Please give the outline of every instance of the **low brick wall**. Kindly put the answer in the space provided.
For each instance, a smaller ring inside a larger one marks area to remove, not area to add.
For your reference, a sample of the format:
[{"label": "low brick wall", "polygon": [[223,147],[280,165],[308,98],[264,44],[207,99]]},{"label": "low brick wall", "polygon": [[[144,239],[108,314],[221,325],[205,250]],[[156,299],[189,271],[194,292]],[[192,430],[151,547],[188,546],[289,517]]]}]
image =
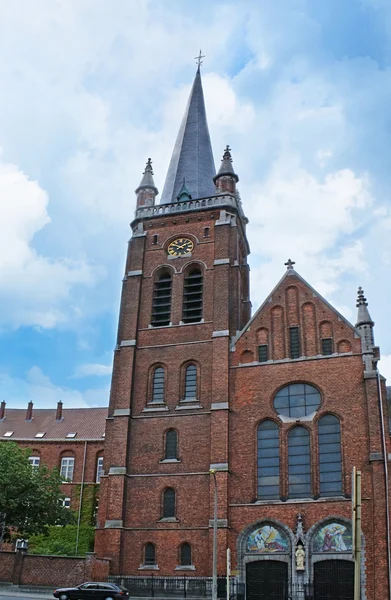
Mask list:
[{"label": "low brick wall", "polygon": [[86,581],[106,580],[109,574],[110,561],[105,559],[97,559],[94,554],[88,554],[86,558],[78,557],[68,557],[33,555],[11,552],[0,552],[0,581],[11,583],[15,585],[48,586],[58,587],[63,586],[73,586]]}]

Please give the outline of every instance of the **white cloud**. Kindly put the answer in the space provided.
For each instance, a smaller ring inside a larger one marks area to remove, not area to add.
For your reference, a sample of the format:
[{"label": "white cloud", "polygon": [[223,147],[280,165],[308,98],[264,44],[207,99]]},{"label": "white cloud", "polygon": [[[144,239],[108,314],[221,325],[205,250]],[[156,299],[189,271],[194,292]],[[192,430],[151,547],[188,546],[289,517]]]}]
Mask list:
[{"label": "white cloud", "polygon": [[75,378],[81,378],[91,376],[106,376],[111,375],[112,369],[112,365],[107,365],[95,363],[96,364],[86,364],[78,366],[73,376]]},{"label": "white cloud", "polygon": [[2,390],[2,397],[7,403],[7,405],[13,408],[25,408],[30,400],[34,403],[34,408],[55,408],[58,401],[62,401],[65,408],[96,406],[104,406],[108,404],[109,386],[96,389],[90,389],[82,392],[78,390],[62,386],[55,385],[42,371],[39,367],[34,366],[27,373],[25,379],[11,377],[6,373],[0,373],[0,386]]},{"label": "white cloud", "polygon": [[35,251],[32,244],[34,236],[51,221],[47,213],[48,196],[38,183],[30,180],[16,165],[4,162],[0,159],[0,323],[14,326],[29,325],[51,328],[65,321],[71,316],[77,315],[77,307],[70,299],[71,290],[76,286],[92,285],[94,271],[84,260],[72,261],[65,259],[54,259],[42,255]]},{"label": "white cloud", "polygon": [[387,379],[387,385],[391,387],[391,354],[389,355],[382,355],[381,359],[379,362],[379,370],[382,375]]}]

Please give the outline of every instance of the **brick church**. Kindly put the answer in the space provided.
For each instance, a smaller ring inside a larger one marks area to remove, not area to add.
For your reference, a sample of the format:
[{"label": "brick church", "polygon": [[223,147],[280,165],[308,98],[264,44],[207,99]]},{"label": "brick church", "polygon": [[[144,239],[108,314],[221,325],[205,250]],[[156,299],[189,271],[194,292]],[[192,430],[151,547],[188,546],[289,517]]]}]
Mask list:
[{"label": "brick church", "polygon": [[362,600],[382,600],[389,596],[387,458],[390,443],[385,381],[377,372],[379,349],[375,346],[372,321],[363,292],[359,288],[357,325],[352,325],[298,274],[291,259],[283,267],[274,290],[265,290],[265,301],[251,317],[246,209],[237,190],[238,179],[228,145],[216,175],[208,128],[199,67],[172,155],[160,203],[149,159],[137,192],[137,204],[126,261],[106,433],[96,549],[98,556],[110,556],[114,572],[128,575],[203,576],[212,574],[214,484],[218,493],[218,573],[226,573],[226,548],[231,550],[233,573],[247,585],[247,598],[272,599],[276,583],[286,589],[300,581],[315,586],[315,598],[345,600],[352,598],[353,576],[351,510],[351,474],[353,465],[363,472]]}]

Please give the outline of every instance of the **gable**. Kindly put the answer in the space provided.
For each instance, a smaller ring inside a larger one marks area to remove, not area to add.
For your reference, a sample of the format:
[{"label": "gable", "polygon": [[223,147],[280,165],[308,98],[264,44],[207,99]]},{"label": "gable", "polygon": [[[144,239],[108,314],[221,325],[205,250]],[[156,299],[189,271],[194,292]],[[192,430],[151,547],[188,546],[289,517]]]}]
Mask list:
[{"label": "gable", "polygon": [[289,360],[293,358],[310,357],[318,357],[350,353],[361,353],[361,343],[359,334],[355,328],[299,275],[291,268],[286,273],[237,338],[234,347],[234,364],[257,362],[261,351],[261,361]]}]

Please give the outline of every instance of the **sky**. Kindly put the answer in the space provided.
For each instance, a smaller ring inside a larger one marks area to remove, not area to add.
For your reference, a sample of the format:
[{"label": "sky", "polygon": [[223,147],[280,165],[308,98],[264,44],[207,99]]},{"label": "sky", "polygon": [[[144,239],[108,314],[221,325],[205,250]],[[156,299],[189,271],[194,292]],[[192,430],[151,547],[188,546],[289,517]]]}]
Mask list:
[{"label": "sky", "polygon": [[205,54],[202,75],[209,126],[217,167],[226,144],[230,144],[248,225],[253,310],[261,304],[284,273],[287,258],[294,260],[296,270],[349,320],[355,323],[357,287],[364,287],[382,356],[379,369],[391,381],[391,340],[389,322],[391,280],[391,2],[383,0],[173,0],[0,0],[0,281],[0,396],[9,407],[24,408],[31,399],[36,407],[54,407],[59,399],[66,407],[107,406],[125,257],[135,205],[135,193],[148,157],[152,157],[156,186],[162,191],[170,157],[196,70],[195,55]]}]

